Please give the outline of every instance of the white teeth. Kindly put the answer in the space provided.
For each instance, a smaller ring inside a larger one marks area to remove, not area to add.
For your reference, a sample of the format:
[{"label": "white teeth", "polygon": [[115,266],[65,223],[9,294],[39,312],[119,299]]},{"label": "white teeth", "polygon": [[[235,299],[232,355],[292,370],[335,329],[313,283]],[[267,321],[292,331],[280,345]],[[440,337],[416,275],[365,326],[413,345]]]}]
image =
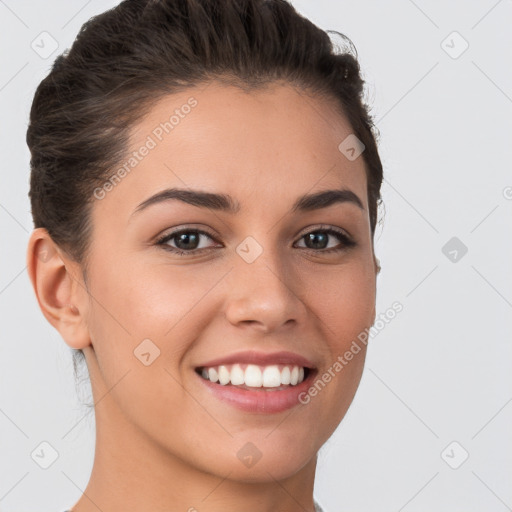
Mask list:
[{"label": "white teeth", "polygon": [[214,368],[209,368],[208,371],[209,380],[213,382],[217,382],[218,380],[218,373],[216,369]]},{"label": "white teeth", "polygon": [[245,373],[243,369],[241,368],[239,364],[236,364],[232,366],[231,372],[231,376],[230,380],[232,385],[243,385],[245,382]]},{"label": "white teeth", "polygon": [[281,375],[279,370],[277,366],[268,366],[264,368],[263,375],[262,374],[263,384],[264,387],[279,387],[281,384]]},{"label": "white teeth", "polygon": [[221,385],[225,385],[229,383],[230,381],[230,373],[226,366],[221,365],[220,367],[219,365],[218,375],[219,381]]},{"label": "white teeth", "polygon": [[298,367],[294,366],[291,372],[290,380],[290,384],[292,385],[296,385],[298,383],[299,371]]},{"label": "white teeth", "polygon": [[[288,365],[287,366],[277,365],[260,366],[252,364],[244,365],[238,364],[232,365],[221,365],[217,367],[202,368],[201,373],[202,377],[213,382],[218,382],[222,385],[245,385],[249,387],[262,388],[275,388],[284,385],[290,385],[294,386],[304,381],[305,371],[304,367]],[[245,366],[245,370],[241,367]]]},{"label": "white teeth", "polygon": [[255,365],[248,365],[245,371],[245,378],[244,380],[246,385],[250,387],[262,387],[262,373],[259,367]]}]

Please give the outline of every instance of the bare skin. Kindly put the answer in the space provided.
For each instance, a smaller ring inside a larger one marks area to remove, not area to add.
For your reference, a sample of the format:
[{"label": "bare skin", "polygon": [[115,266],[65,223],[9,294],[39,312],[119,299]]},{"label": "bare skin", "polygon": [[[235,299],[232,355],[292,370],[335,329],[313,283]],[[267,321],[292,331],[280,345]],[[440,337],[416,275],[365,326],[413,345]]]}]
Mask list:
[{"label": "bare skin", "polygon": [[[212,395],[194,369],[206,361],[245,350],[269,353],[286,350],[310,359],[321,377],[375,319],[376,268],[368,213],[367,184],[362,156],[349,161],[337,147],[352,131],[344,117],[334,111],[332,101],[304,95],[288,85],[279,84],[251,94],[216,83],[164,97],[132,131],[132,150],[139,149],[158,126],[193,96],[198,103],[159,141],[138,164],[100,199],[95,200],[92,214],[93,235],[86,283],[80,265],[70,259],[40,227],[31,234],[27,256],[29,273],[41,310],[69,346],[84,351],[92,383],[96,423],[96,448],[94,466],[87,488],[72,510],[76,512],[120,511],[279,512],[313,511],[313,491],[317,452],[338,426],[354,397],[364,367],[365,347],[309,402],[278,413],[244,412]],[[176,200],[163,201],[134,213],[138,205],[157,192],[173,187],[228,194],[241,205],[237,213],[199,207]],[[289,211],[299,196],[332,189],[349,189],[360,199],[363,208],[348,200],[310,211]],[[157,238],[180,227],[205,230],[209,235],[200,235],[198,249],[183,249],[177,237],[157,246]],[[323,249],[306,245],[305,235],[331,227],[349,234],[355,245],[349,246],[330,233]],[[248,236],[257,241],[263,252],[250,264],[235,250]],[[147,338],[161,353],[147,366],[133,353]],[[261,452],[260,461],[249,467],[236,455],[249,442]],[[190,251],[181,257],[164,247]]]}]

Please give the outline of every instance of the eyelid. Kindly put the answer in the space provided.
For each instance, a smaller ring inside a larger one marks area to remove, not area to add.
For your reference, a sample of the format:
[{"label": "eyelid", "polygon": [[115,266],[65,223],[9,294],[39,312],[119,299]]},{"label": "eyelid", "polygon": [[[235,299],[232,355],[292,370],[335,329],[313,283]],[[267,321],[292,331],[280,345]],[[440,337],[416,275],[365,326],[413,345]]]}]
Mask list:
[{"label": "eyelid", "polygon": [[311,232],[322,231],[330,231],[328,230],[334,231],[340,234],[345,236],[351,240],[353,240],[352,235],[345,229],[328,224],[321,224],[317,225],[307,226],[301,233],[300,231],[299,238]]},{"label": "eyelid", "polygon": [[[183,232],[187,232],[191,231],[208,236],[217,243],[221,243],[217,239],[215,235],[210,232],[207,229],[184,225],[157,237],[155,243],[164,245],[164,241],[167,241],[171,239],[175,236]],[[197,249],[194,252],[202,251]],[[186,251],[189,252],[193,251]]]}]

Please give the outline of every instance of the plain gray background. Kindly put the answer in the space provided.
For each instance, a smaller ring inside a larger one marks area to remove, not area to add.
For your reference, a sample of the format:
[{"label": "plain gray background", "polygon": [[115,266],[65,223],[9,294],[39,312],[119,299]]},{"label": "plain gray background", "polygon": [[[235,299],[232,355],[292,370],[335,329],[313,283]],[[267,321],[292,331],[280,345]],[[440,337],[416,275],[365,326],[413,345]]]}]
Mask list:
[{"label": "plain gray background", "polygon": [[[356,46],[367,85],[367,95],[381,135],[380,150],[386,174],[382,190],[386,212],[376,234],[376,251],[383,269],[378,279],[378,315],[399,300],[405,309],[372,339],[360,388],[341,426],[320,452],[315,495],[327,512],[432,511],[499,512],[512,509],[512,403],[512,320],[512,124],[512,2],[508,0],[451,1],[373,0],[358,1],[294,0],[295,7],[323,29],[335,29],[349,36]],[[55,57],[71,44],[83,22],[115,5],[118,1],[28,1],[0,0],[1,64],[0,68],[1,148],[0,226],[2,234],[0,292],[1,324],[0,375],[0,511],[60,512],[74,504],[88,483],[94,455],[94,419],[77,401],[70,351],[39,310],[25,267],[26,245],[32,226],[28,196],[29,154],[25,141],[28,114],[36,86],[46,76]],[[59,458],[46,470],[31,458],[45,441],[55,449]],[[32,49],[43,37],[48,52],[54,39],[59,47],[48,57]]]}]

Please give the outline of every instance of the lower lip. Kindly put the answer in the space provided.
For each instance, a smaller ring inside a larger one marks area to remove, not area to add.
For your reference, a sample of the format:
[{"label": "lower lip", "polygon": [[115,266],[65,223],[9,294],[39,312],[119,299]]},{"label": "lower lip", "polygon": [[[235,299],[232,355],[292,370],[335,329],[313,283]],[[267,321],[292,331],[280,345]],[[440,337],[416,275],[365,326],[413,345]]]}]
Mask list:
[{"label": "lower lip", "polygon": [[214,383],[199,376],[198,377],[211,393],[219,399],[232,405],[237,408],[246,412],[264,413],[268,414],[281,412],[298,405],[303,405],[299,400],[299,395],[306,392],[315,374],[315,370],[310,370],[307,378],[299,384],[294,386],[290,386],[282,390],[259,388],[254,391],[237,387],[232,385],[222,385],[218,383]]}]

